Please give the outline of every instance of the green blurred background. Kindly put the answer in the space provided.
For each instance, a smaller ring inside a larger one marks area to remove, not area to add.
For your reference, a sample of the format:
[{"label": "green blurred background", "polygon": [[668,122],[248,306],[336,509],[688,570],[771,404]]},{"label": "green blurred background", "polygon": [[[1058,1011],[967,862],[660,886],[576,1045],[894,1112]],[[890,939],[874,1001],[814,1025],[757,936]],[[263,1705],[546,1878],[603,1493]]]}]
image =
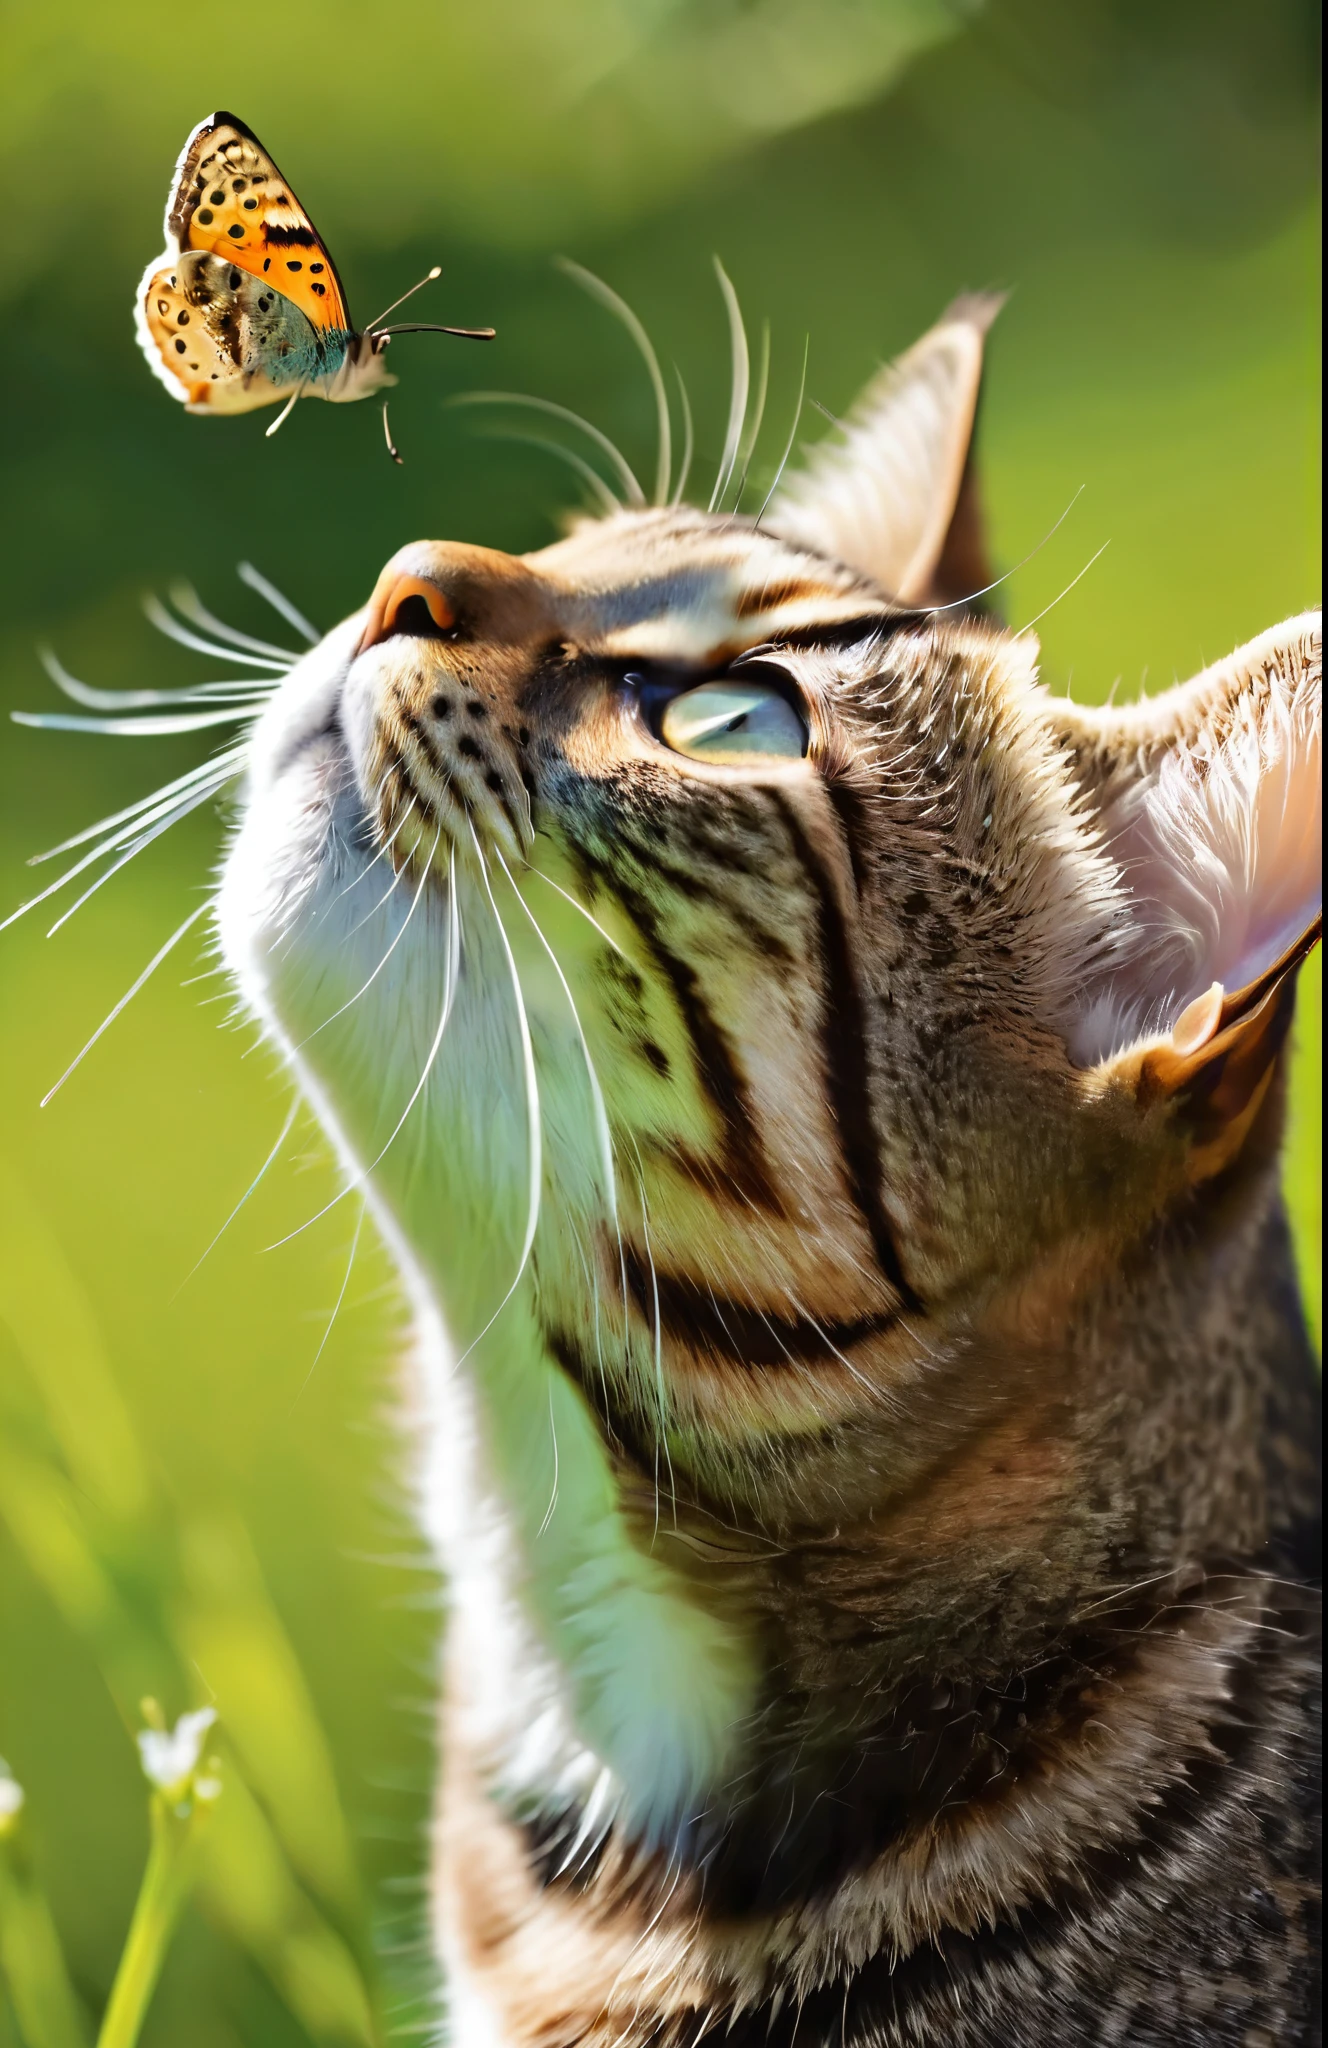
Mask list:
[{"label": "green blurred background", "polygon": [[[1062,527],[1005,588],[1016,623],[1043,612],[1105,541],[1108,551],[1040,623],[1049,680],[1091,699],[1184,676],[1317,596],[1317,10],[1300,0],[1081,0],[507,0],[287,5],[278,17],[186,16],[153,0],[12,0],[0,107],[7,475],[0,694],[7,707],[53,704],[33,648],[48,639],[74,674],[109,687],[203,680],[218,668],[155,637],[139,600],[184,575],[233,623],[284,638],[233,570],[249,557],[322,626],[362,600],[389,551],[424,534],[521,549],[546,542],[579,486],[549,455],[479,434],[480,416],[441,403],[470,384],[534,392],[585,412],[650,471],[651,395],[625,336],[550,265],[564,250],[622,291],[689,382],[707,491],[727,405],[727,342],[709,257],[723,256],[753,328],[772,322],[771,404],[754,480],[778,460],[809,335],[809,393],[833,411],[965,287],[1013,288],[993,338],[981,436],[997,565],[1021,561],[1083,487]],[[277,1137],[287,1090],[230,1006],[206,956],[175,955],[45,1111],[37,1101],[192,903],[222,844],[223,821],[206,810],[146,853],[48,944],[40,913],[0,939],[0,1749],[27,1790],[23,1855],[48,1898],[87,2014],[103,2004],[145,1852],[144,1792],[127,1730],[146,1691],[174,1713],[215,1696],[228,1732],[228,1781],[203,1872],[144,2034],[158,2048],[360,2042],[429,2029],[433,1986],[418,1943],[438,1590],[402,1509],[389,1412],[401,1317],[384,1257],[365,1235],[325,1350],[317,1351],[348,1270],[350,1204],[273,1253],[262,1248],[320,1208],[334,1186],[325,1150],[304,1120],[248,1207],[192,1271]],[[499,327],[487,351],[419,336],[396,343],[393,424],[406,466],[388,463],[373,407],[302,406],[270,444],[264,415],[221,423],[184,418],[150,377],[131,336],[132,286],[155,250],[169,171],[189,126],[218,104],[240,113],[268,142],[330,241],[361,319],[439,260],[445,272],[420,316]],[[202,744],[64,737],[3,728],[0,912],[28,893],[25,858],[202,758]],[[1318,1318],[1319,967],[1304,976],[1288,1175],[1307,1286]],[[0,2048],[22,2038],[0,1991]]]}]

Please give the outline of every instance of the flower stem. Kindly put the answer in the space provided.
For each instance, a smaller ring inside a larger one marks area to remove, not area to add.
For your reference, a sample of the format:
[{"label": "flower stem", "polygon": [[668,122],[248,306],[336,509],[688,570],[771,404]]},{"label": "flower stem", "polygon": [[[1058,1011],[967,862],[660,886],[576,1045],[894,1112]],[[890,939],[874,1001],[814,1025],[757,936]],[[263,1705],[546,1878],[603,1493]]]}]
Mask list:
[{"label": "flower stem", "polygon": [[165,1793],[157,1791],[150,1801],[151,1845],[132,1919],[98,2038],[97,2048],[134,2048],[192,1877],[194,1838],[205,1809],[191,1798],[173,1805]]}]

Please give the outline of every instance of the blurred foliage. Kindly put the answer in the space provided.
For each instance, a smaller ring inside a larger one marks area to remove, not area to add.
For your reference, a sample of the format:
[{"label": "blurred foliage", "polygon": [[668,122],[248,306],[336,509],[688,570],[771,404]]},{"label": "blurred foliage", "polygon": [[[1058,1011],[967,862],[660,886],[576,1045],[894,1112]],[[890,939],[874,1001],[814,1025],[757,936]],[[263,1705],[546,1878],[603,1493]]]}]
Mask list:
[{"label": "blurred foliage", "polygon": [[[470,382],[536,393],[577,408],[651,467],[651,395],[626,339],[548,263],[557,245],[622,290],[688,379],[702,475],[718,454],[727,399],[727,348],[708,256],[717,249],[774,345],[770,408],[752,479],[761,493],[787,433],[807,334],[812,395],[835,412],[961,288],[1014,287],[994,336],[981,440],[997,561],[1022,563],[1073,499],[1070,516],[1005,586],[1011,618],[1039,621],[1051,683],[1090,698],[1184,675],[1317,596],[1317,13],[1299,0],[1088,0],[1071,10],[1046,0],[487,0],[487,5],[286,6],[269,64],[222,24],[200,32],[153,0],[14,2],[0,102],[8,535],[0,566],[0,702],[47,703],[33,644],[49,638],[73,672],[111,687],[216,673],[150,633],[139,595],[182,574],[235,623],[273,635],[232,565],[250,557],[323,625],[364,598],[385,555],[408,538],[442,533],[516,549],[545,542],[576,487],[545,454],[479,437],[480,417],[439,403]],[[365,1237],[323,1353],[355,1226],[344,1210],[262,1255],[329,1197],[333,1170],[305,1122],[233,1225],[197,1264],[277,1137],[286,1089],[231,1013],[210,959],[163,970],[45,1111],[38,1100],[193,901],[220,848],[220,822],[194,817],[133,865],[48,946],[32,919],[0,938],[0,1748],[26,1792],[21,1880],[32,1913],[50,1912],[85,2012],[103,2007],[147,1850],[141,1781],[129,1731],[145,1691],[170,1714],[215,1701],[235,1763],[143,2038],[150,2048],[260,2048],[375,2041],[428,2026],[431,1980],[420,1947],[438,1589],[408,1524],[390,1415],[401,1318],[385,1257]],[[396,344],[393,425],[407,465],[392,469],[371,407],[302,407],[270,445],[265,420],[187,420],[151,380],[130,334],[131,287],[156,249],[169,168],[190,125],[220,103],[256,126],[325,230],[361,316],[441,260],[433,316],[499,326],[485,354],[423,336]],[[3,729],[0,841],[7,904],[26,894],[22,860],[199,758],[186,741],[133,747]],[[1318,1315],[1318,964],[1303,985],[1288,1173],[1308,1289]],[[20,2041],[19,2019],[0,1993],[0,2045]]]}]

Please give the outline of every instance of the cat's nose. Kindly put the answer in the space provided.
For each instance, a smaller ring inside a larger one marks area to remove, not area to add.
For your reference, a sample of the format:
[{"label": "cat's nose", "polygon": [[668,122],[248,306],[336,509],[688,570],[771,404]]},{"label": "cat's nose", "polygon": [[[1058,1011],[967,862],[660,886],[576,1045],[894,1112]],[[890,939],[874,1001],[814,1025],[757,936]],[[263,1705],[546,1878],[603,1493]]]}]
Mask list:
[{"label": "cat's nose", "polygon": [[518,560],[495,549],[426,540],[409,544],[393,556],[380,575],[367,608],[360,653],[393,635],[439,639],[467,638],[501,642],[518,641],[551,626],[551,591]]},{"label": "cat's nose", "polygon": [[456,629],[456,607],[444,586],[446,565],[442,560],[431,560],[425,549],[417,545],[401,550],[382,570],[369,603],[359,651],[363,651],[395,633],[406,632],[423,637],[439,637]]}]

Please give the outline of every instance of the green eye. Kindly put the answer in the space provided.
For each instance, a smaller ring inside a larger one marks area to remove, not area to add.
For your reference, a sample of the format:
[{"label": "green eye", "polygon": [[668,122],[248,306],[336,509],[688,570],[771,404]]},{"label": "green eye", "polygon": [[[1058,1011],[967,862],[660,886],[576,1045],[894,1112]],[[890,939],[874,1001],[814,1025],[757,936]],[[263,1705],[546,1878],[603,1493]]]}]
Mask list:
[{"label": "green eye", "polygon": [[777,690],[755,683],[745,685],[726,681],[703,684],[670,700],[661,718],[660,733],[666,744],[680,753],[718,764],[743,764],[760,758],[799,759],[806,753],[807,733],[795,710]]}]

